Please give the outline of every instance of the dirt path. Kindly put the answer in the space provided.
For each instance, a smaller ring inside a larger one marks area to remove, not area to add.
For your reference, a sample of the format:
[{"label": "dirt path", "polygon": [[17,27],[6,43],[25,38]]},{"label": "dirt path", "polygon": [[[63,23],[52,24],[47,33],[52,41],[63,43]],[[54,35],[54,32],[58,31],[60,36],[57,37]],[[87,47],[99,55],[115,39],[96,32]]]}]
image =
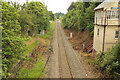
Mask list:
[{"label": "dirt path", "polygon": [[86,78],[86,73],[82,65],[74,51],[72,47],[69,43],[66,36],[65,35],[65,34],[60,25],[60,21],[58,20],[57,20],[55,28],[55,34],[54,34],[52,46],[53,46],[53,53],[50,58],[48,65],[47,64],[48,73],[46,77],[47,78]]}]

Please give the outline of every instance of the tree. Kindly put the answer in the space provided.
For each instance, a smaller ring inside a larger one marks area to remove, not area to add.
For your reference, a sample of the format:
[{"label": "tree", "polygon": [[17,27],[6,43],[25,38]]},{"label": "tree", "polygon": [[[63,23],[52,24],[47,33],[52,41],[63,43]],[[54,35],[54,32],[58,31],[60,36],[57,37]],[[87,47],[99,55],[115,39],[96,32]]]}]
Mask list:
[{"label": "tree", "polygon": [[64,27],[75,29],[81,31],[87,30],[91,32],[90,33],[93,37],[93,32],[94,26],[93,21],[94,23],[94,14],[93,9],[99,4],[96,2],[88,2],[90,3],[86,2],[88,3],[84,2],[71,2],[73,3],[69,6],[67,14],[65,15],[63,19]]},{"label": "tree", "polygon": [[41,30],[45,30],[47,26],[48,28],[49,24],[49,15],[46,7],[40,2],[29,2],[31,3],[27,3],[22,6],[22,10],[20,12],[20,17],[21,15],[19,22],[20,20],[20,24],[22,28],[22,33],[23,33],[27,34],[29,29],[30,33],[31,37],[32,36],[40,33]]},{"label": "tree", "polygon": [[6,2],[2,2],[2,71],[3,69],[2,74],[3,78],[7,77],[9,75],[8,71],[11,67],[13,63],[14,64],[16,60],[20,59],[22,54],[24,50],[25,45],[24,44],[23,39],[21,37],[20,32],[21,34],[20,29],[21,31],[20,23],[18,22],[19,16],[20,16],[18,12],[15,8],[11,6],[7,3]]},{"label": "tree", "polygon": [[52,11],[49,11],[49,19],[51,20],[55,20],[55,16]]},{"label": "tree", "polygon": [[60,13],[62,12],[58,13],[55,13],[55,15],[58,19],[60,16],[64,16],[64,13]]}]

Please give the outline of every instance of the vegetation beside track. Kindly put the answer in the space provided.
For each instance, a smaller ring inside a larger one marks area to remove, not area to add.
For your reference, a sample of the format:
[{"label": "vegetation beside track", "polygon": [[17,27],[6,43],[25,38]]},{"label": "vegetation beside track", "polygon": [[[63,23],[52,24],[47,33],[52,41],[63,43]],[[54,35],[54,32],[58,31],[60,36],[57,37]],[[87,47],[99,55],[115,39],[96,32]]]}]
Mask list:
[{"label": "vegetation beside track", "polygon": [[[30,68],[25,68],[19,69],[21,70],[17,72],[17,74],[16,78],[33,78],[44,77],[45,76],[44,71],[45,73],[45,69],[44,66],[45,68],[45,63],[43,62],[43,58],[39,53],[38,58],[38,59],[34,66],[29,69]],[[34,63],[33,62],[33,64],[34,64]]]},{"label": "vegetation beside track", "polygon": [[[30,40],[24,42],[28,45],[28,46],[25,52],[23,53],[27,53],[27,54],[31,52],[38,44],[38,42],[39,42],[41,46],[39,54],[37,56],[39,57],[36,57],[37,61],[38,62],[34,62],[34,56],[33,58],[29,58],[27,62],[26,61],[26,65],[21,68],[17,73],[16,78],[41,78],[45,77],[45,63],[44,61],[43,63],[44,59],[42,55],[43,52],[48,50],[48,46],[50,46],[50,42],[52,38],[54,30],[56,29],[54,29],[55,23],[54,21],[53,24],[52,22],[48,28],[47,27],[47,32],[43,35],[39,35],[37,34],[36,36],[31,38]],[[29,43],[30,43],[32,45],[29,45]],[[33,42],[31,43],[29,42]],[[31,62],[32,60],[32,64]],[[26,66],[28,67],[25,67]]]},{"label": "vegetation beside track", "polygon": [[47,39],[51,39],[53,35],[54,30],[55,30],[54,26],[56,25],[56,22],[53,22],[49,25],[51,26],[47,28],[47,32],[43,35],[39,36],[42,38]]},{"label": "vegetation beside track", "polygon": [[47,31],[46,30],[50,25],[49,21],[56,19],[53,17],[55,17],[53,13],[48,11],[46,6],[44,5],[40,2],[26,2],[25,4],[21,5],[15,2],[8,2],[2,1],[2,10],[1,8],[2,14],[2,27],[0,27],[1,30],[2,28],[2,66],[2,77],[4,78],[8,78],[12,73],[9,72],[9,71],[17,61],[22,60],[23,60],[24,55],[25,55],[31,51],[31,49],[32,49],[37,45],[37,41],[36,41],[30,45],[29,46],[25,45],[24,40],[25,42],[27,37],[31,37],[35,36],[35,35],[40,33],[43,30]]},{"label": "vegetation beside track", "polygon": [[73,29],[77,31],[82,31],[82,32],[86,30],[88,30],[90,33],[92,37],[94,32],[94,30],[93,32],[94,26],[93,22],[94,24],[94,14],[93,9],[99,4],[101,3],[95,2],[71,2],[73,3],[69,6],[67,14],[64,16],[62,21],[63,23],[63,27],[66,28]]}]

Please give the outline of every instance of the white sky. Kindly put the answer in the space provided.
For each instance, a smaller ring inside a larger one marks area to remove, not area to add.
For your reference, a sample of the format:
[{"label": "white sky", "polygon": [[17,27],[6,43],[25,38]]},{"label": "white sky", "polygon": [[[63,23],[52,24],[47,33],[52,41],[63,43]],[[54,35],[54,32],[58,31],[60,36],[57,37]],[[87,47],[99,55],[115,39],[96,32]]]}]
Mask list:
[{"label": "white sky", "polygon": [[47,4],[48,10],[53,11],[53,13],[59,12],[66,13],[67,13],[67,10],[70,5],[73,1],[75,2],[77,0],[47,0]]},{"label": "white sky", "polygon": [[[42,2],[46,5],[47,5],[48,10],[53,12],[54,13],[60,12],[65,13],[67,13],[67,10],[71,3],[77,1],[75,0],[28,0],[29,2],[32,1],[38,1]],[[7,1],[11,1],[15,2],[18,1],[18,3],[22,4],[26,2],[26,0],[4,0]]]}]

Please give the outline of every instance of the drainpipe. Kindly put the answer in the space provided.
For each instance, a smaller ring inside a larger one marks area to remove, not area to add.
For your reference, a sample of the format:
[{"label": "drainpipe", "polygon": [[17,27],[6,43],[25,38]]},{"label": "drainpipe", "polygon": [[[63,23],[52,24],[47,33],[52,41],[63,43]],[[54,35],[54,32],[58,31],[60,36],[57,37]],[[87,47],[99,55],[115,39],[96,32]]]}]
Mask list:
[{"label": "drainpipe", "polygon": [[[120,25],[118,26],[119,34],[118,41],[120,45]],[[119,24],[120,24],[120,23],[119,22]]]},{"label": "drainpipe", "polygon": [[[119,30],[118,42],[120,45],[120,9],[118,9],[118,32]],[[119,0],[118,5],[119,8],[120,6],[120,0]]]},{"label": "drainpipe", "polygon": [[105,24],[103,25],[106,25],[107,15],[107,10],[105,10],[105,23],[104,21]]},{"label": "drainpipe", "polygon": [[107,13],[107,10],[105,10],[105,19],[104,26],[103,39],[103,44],[102,51],[104,51],[104,48],[105,38],[106,26]]},{"label": "drainpipe", "polygon": [[106,25],[104,25],[104,29],[103,38],[103,44],[102,51],[104,51],[104,49],[105,37]]}]

